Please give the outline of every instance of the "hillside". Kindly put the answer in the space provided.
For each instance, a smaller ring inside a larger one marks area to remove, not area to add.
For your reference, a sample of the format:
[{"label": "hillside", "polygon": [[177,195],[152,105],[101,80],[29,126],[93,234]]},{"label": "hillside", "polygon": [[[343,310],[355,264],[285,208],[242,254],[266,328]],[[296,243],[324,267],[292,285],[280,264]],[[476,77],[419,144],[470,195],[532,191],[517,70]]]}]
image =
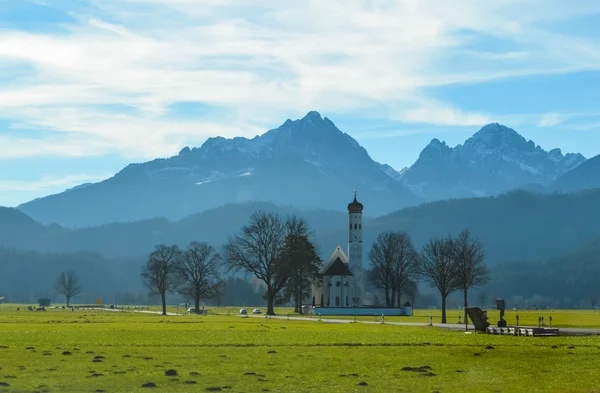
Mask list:
[{"label": "hillside", "polygon": [[600,155],[590,159],[573,169],[567,172],[560,177],[552,184],[551,189],[552,191],[565,192],[570,192],[588,189],[600,188]]},{"label": "hillside", "polygon": [[72,253],[39,253],[31,251],[22,251],[0,247],[0,292],[11,301],[19,301],[29,303],[34,302],[40,297],[48,297],[52,299],[56,299],[55,283],[60,273],[71,269],[77,272],[80,278],[83,293],[75,301],[81,303],[93,303],[97,297],[112,301],[116,292],[133,292],[144,291],[139,276],[140,268],[144,259],[132,259],[124,260],[108,259],[97,254],[84,252]]},{"label": "hillside", "polygon": [[535,297],[539,299],[537,307],[550,306],[574,307],[579,303],[580,308],[590,308],[592,299],[600,300],[600,238],[564,255],[539,262],[528,262],[524,261],[499,265],[493,272],[493,280],[488,289],[493,292],[510,294],[528,299]]},{"label": "hillside", "polygon": [[[600,236],[600,189],[573,194],[544,195],[518,191],[495,197],[442,201],[404,209],[394,213],[364,221],[364,235],[365,253],[380,232],[392,230],[403,230],[408,232],[419,247],[430,238],[455,234],[468,227],[484,242],[490,263],[525,260],[542,260],[566,253]],[[46,252],[65,252],[88,251],[100,253],[107,256],[133,256],[146,255],[157,243],[178,244],[184,246],[192,240],[206,241],[219,246],[230,236],[236,233],[254,211],[258,210],[278,212],[283,215],[295,214],[306,218],[315,231],[322,254],[326,256],[335,245],[347,245],[347,214],[338,212],[279,206],[267,203],[248,203],[227,205],[174,222],[163,219],[148,220],[124,224],[113,224],[92,228],[79,229],[49,228],[39,233],[25,234],[0,239],[0,245],[11,246],[31,244],[33,249]],[[0,232],[11,226],[4,220],[0,220]],[[365,203],[365,213],[369,213],[371,206]],[[339,203],[345,207],[346,198]]]}]

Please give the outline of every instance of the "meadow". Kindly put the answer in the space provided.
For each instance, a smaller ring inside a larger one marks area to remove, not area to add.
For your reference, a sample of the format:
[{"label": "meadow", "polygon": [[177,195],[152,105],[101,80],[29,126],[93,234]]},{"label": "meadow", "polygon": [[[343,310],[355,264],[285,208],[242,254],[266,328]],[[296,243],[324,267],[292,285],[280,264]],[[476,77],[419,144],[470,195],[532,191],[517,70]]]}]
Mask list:
[{"label": "meadow", "polygon": [[[177,392],[217,391],[230,392],[506,392],[600,392],[600,337],[519,337],[470,334],[431,327],[411,327],[374,324],[328,324],[316,321],[300,321],[220,315],[214,310],[207,316],[164,316],[141,313],[92,310],[33,312],[15,311],[4,306],[0,314],[0,392],[141,392],[154,391]],[[589,324],[596,315],[575,318]],[[414,321],[428,316],[429,311],[419,311]],[[555,311],[556,320],[562,319],[559,311]],[[226,314],[240,309],[220,310]]]}]

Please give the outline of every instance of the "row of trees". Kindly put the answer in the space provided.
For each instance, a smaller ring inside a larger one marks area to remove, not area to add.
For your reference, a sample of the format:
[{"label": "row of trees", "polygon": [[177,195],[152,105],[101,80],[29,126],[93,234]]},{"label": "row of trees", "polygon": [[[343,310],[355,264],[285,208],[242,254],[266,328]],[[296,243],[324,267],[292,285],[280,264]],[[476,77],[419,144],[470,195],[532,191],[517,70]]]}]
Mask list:
[{"label": "row of trees", "polygon": [[267,315],[274,315],[274,305],[277,300],[292,299],[295,305],[295,312],[302,313],[301,304],[303,297],[310,293],[311,282],[315,279],[321,265],[317,247],[313,240],[313,233],[305,220],[294,216],[283,219],[277,214],[257,212],[252,215],[248,224],[243,226],[238,234],[230,238],[224,248],[227,268],[231,272],[242,272],[254,275],[266,285]]},{"label": "row of trees", "polygon": [[[266,289],[267,315],[274,315],[274,304],[293,300],[296,312],[302,313],[302,299],[310,295],[311,284],[316,280],[322,262],[313,239],[314,234],[305,220],[294,216],[283,218],[273,213],[256,212],[251,216],[248,224],[243,226],[237,235],[232,236],[224,246],[223,255],[218,254],[213,247],[205,243],[192,242],[184,252],[176,246],[159,245],[150,255],[142,270],[142,278],[151,293],[161,296],[164,315],[166,312],[166,293],[177,291],[181,294],[192,298],[197,311],[201,300],[211,299],[218,293],[220,284],[219,266],[223,260],[226,272],[251,274],[264,283]],[[368,276],[373,284],[385,292],[385,300],[388,307],[400,306],[401,295],[416,291],[419,280],[424,280],[439,291],[442,301],[442,322],[446,324],[446,299],[453,291],[462,290],[464,295],[464,305],[468,307],[468,290],[488,282],[489,272],[484,262],[485,256],[482,244],[467,231],[463,231],[457,238],[432,239],[420,252],[416,251],[409,235],[404,232],[388,232],[380,234],[369,252],[370,268]]]},{"label": "row of trees", "polygon": [[[439,291],[442,303],[442,323],[446,323],[446,299],[453,292],[460,289],[463,293],[464,307],[468,306],[468,290],[482,285],[489,281],[489,271],[485,264],[485,254],[483,246],[479,240],[473,238],[468,230],[464,230],[457,238],[431,239],[420,252],[416,251],[409,235],[404,232],[388,232],[380,234],[368,254],[371,268],[368,276],[376,287],[383,290],[385,294],[386,303],[388,307],[400,306],[400,298],[402,294],[414,288],[419,279],[423,279],[432,287]],[[465,322],[467,317],[465,309]]]},{"label": "row of trees", "polygon": [[186,251],[182,251],[175,245],[170,246],[160,245],[150,255],[142,270],[141,276],[144,283],[151,293],[161,296],[163,314],[166,315],[166,297],[167,293],[176,291],[193,299],[197,311],[201,301],[213,298],[218,294],[221,283],[219,272],[219,267],[224,258],[227,272],[241,272],[253,275],[266,285],[267,314],[273,315],[275,301],[294,300],[295,312],[301,312],[301,299],[309,293],[311,283],[316,276],[321,264],[317,249],[312,239],[313,233],[306,221],[295,216],[284,219],[275,214],[257,212],[251,216],[249,223],[241,228],[238,234],[230,238],[224,247],[223,256],[217,253],[213,247],[205,243],[192,242]]},{"label": "row of trees", "polygon": [[193,299],[196,311],[198,312],[201,300],[213,298],[217,293],[220,283],[219,267],[222,257],[211,245],[201,242],[192,242],[185,251],[176,246],[159,245],[150,255],[142,269],[141,278],[151,294],[160,295],[162,306],[162,313],[166,316],[166,297],[168,292],[178,292]]}]

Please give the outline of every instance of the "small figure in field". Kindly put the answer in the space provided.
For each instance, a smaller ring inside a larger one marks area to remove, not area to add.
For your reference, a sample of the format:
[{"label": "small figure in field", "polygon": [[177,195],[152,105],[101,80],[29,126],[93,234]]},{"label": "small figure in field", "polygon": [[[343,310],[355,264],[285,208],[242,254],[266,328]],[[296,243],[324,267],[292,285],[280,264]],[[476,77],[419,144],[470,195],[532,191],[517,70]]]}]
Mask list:
[{"label": "small figure in field", "polygon": [[17,310],[15,311],[20,311],[20,307],[19,307],[15,309]]}]

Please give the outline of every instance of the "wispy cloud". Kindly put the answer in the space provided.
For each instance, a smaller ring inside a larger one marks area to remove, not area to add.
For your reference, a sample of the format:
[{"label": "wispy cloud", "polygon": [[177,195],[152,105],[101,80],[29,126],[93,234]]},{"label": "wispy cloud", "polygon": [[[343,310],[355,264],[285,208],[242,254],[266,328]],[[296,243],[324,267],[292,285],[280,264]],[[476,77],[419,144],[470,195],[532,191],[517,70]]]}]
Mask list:
[{"label": "wispy cloud", "polygon": [[[45,130],[44,139],[29,140],[26,135],[1,138],[12,147],[3,157],[42,155],[92,155],[115,151],[130,157],[148,158],[172,154],[185,143],[198,144],[209,135],[254,135],[273,125],[271,119],[315,109],[328,113],[346,113],[368,106],[384,106],[391,117],[404,122],[437,125],[481,125],[494,115],[468,111],[427,96],[427,88],[458,83],[474,83],[515,76],[593,69],[600,69],[600,47],[594,40],[557,33],[552,28],[553,23],[600,11],[600,3],[593,1],[528,0],[483,2],[474,0],[388,1],[381,0],[307,1],[226,0],[96,0],[64,11],[77,20],[59,33],[34,33],[17,29],[0,31],[0,73],[28,67],[30,71],[11,80],[0,92],[0,116],[22,126]],[[200,102],[225,108],[221,119],[185,120],[169,115],[169,107],[176,102]],[[511,50],[487,48],[480,43],[483,37],[509,43]],[[133,115],[108,106],[117,105],[135,109]],[[544,117],[538,124],[550,125],[559,118]],[[471,67],[464,57],[477,61]]]},{"label": "wispy cloud", "polygon": [[563,122],[569,118],[569,116],[565,114],[557,113],[546,113],[541,116],[541,117],[537,125],[539,127],[549,127],[554,126]]},{"label": "wispy cloud", "polygon": [[100,181],[109,177],[110,175],[103,176],[79,174],[80,175],[71,175],[64,177],[58,177],[48,176],[39,180],[31,181],[5,180],[0,179],[0,192],[11,191],[21,192],[40,191],[44,191],[60,187],[69,188],[83,183]]}]

